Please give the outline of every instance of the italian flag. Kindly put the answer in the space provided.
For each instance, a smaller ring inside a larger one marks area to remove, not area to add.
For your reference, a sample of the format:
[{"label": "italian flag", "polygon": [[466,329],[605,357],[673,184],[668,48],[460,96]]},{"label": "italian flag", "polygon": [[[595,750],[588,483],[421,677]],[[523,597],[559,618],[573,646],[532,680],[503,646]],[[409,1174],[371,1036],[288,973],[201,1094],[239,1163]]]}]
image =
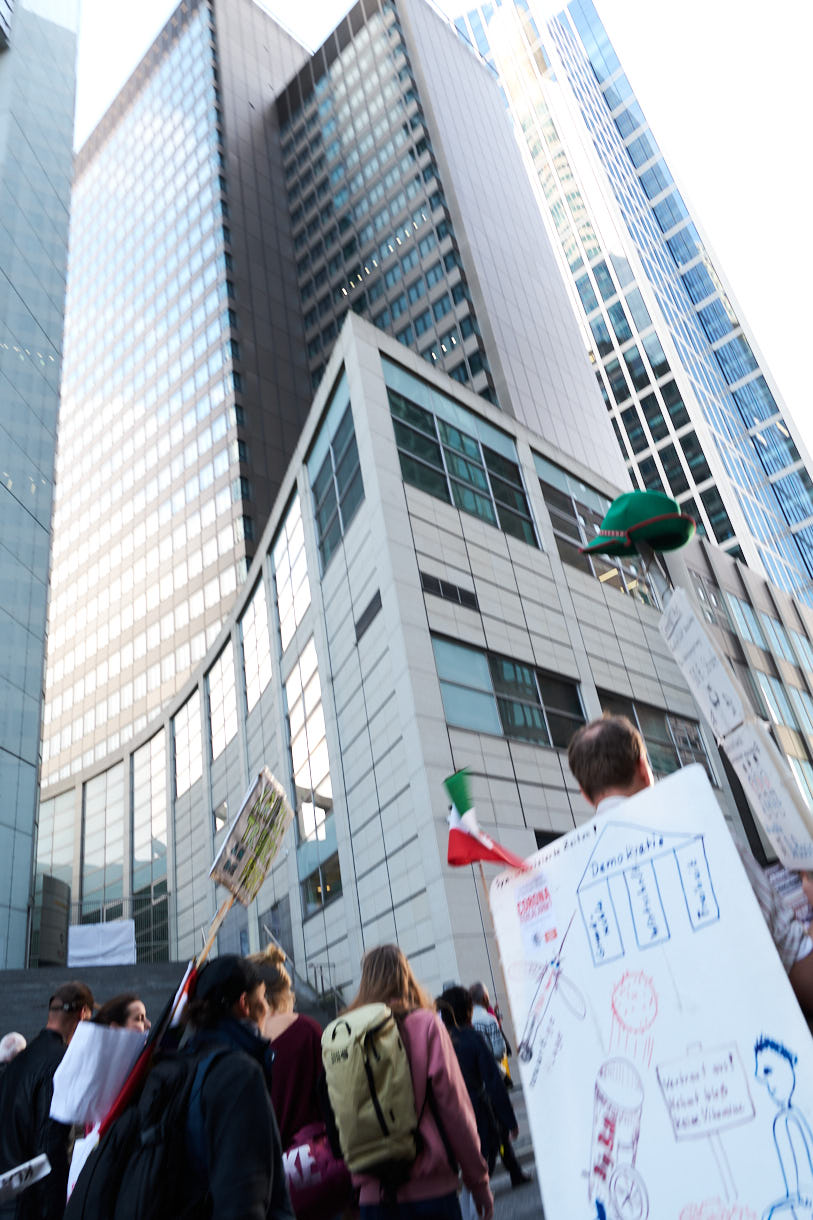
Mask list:
[{"label": "italian flag", "polygon": [[457,867],[467,865],[477,861],[491,861],[522,869],[528,867],[521,858],[499,845],[479,828],[474,808],[471,801],[469,775],[468,771],[464,769],[447,778],[444,785],[451,800],[449,816],[449,833],[447,858],[449,865]]}]

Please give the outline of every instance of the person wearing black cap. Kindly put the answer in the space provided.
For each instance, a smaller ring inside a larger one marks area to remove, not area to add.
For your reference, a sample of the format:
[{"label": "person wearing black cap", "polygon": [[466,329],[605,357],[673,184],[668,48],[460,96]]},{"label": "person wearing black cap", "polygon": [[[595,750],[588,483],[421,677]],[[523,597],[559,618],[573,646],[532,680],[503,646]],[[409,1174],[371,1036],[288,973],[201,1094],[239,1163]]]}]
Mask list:
[{"label": "person wearing black cap", "polygon": [[207,1070],[200,1090],[205,1166],[194,1167],[190,1156],[187,1167],[190,1200],[199,1190],[202,1168],[208,1183],[209,1211],[199,1210],[196,1215],[210,1215],[220,1220],[294,1220],[283,1167],[281,1143],[269,1091],[273,1051],[259,1031],[268,1013],[264,982],[250,961],[227,954],[207,964],[201,972],[185,1017],[194,1032],[185,1050],[201,1057],[222,1046],[229,1052],[216,1058]]},{"label": "person wearing black cap", "polygon": [[0,1084],[0,1174],[44,1152],[51,1163],[51,1174],[0,1208],[0,1217],[24,1220],[56,1220],[64,1214],[69,1164],[68,1155],[70,1128],[49,1118],[53,1087],[53,1076],[79,1023],[90,1018],[94,1007],[94,998],[89,988],[81,982],[68,982],[59,987],[50,999],[47,1025],[8,1066]]}]

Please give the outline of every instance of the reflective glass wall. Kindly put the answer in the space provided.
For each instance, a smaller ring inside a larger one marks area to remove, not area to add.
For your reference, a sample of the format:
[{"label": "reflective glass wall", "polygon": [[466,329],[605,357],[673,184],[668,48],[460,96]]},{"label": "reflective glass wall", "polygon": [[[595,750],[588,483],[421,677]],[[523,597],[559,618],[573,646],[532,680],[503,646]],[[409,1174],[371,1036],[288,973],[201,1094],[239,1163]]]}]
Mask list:
[{"label": "reflective glass wall", "polygon": [[0,754],[0,968],[24,965],[36,810],[50,540],[71,178],[77,6],[69,2],[5,0],[0,9],[0,264]]}]

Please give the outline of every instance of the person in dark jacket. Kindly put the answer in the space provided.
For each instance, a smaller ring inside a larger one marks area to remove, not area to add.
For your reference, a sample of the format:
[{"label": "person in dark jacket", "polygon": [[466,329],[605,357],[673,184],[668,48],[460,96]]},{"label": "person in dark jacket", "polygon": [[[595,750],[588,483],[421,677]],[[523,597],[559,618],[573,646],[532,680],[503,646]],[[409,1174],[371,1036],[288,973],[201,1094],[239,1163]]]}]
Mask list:
[{"label": "person in dark jacket", "polygon": [[482,1035],[473,1027],[471,1022],[473,1005],[469,991],[461,986],[446,988],[435,1004],[449,1032],[475,1113],[482,1154],[492,1175],[504,1132],[510,1132],[513,1138],[517,1133],[517,1121],[501,1075],[488,1045]]},{"label": "person in dark jacket", "polygon": [[59,987],[50,1000],[47,1025],[28,1046],[8,1064],[0,1083],[0,1174],[45,1152],[52,1167],[49,1175],[0,1208],[0,1216],[5,1220],[60,1220],[65,1209],[69,1162],[70,1127],[52,1121],[49,1116],[53,1089],[53,1076],[79,1023],[90,1018],[95,1002],[90,989],[81,982],[69,982]]},{"label": "person in dark jacket", "polygon": [[[268,1013],[265,985],[249,961],[226,954],[203,967],[186,1018],[194,1033],[185,1050],[200,1057],[222,1046],[230,1052],[215,1059],[205,1075],[200,1093],[205,1156],[210,1210],[200,1209],[195,1215],[214,1217],[218,1220],[294,1220],[284,1172],[280,1137],[270,1098],[271,1045],[258,1033]],[[189,1145],[187,1163],[182,1170],[189,1182],[190,1201],[199,1189],[201,1174]]]}]

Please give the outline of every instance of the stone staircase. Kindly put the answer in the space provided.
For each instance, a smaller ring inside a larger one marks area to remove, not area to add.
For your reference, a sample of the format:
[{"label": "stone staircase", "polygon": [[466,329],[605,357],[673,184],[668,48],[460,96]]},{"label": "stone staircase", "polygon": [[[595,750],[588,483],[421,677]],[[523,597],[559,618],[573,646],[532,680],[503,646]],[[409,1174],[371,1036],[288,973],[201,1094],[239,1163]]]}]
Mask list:
[{"label": "stone staircase", "polygon": [[[155,1021],[176,991],[186,969],[187,962],[176,962],[88,968],[80,970],[63,967],[44,967],[36,969],[0,971],[0,1037],[12,1030],[22,1033],[29,1041],[46,1024],[49,999],[63,982],[79,979],[90,987],[97,1002],[103,1002],[118,994],[132,991],[144,1001],[150,1019]],[[322,1000],[311,987],[297,986],[297,1009],[313,1017],[323,1026],[334,1018],[334,1004]]]}]

